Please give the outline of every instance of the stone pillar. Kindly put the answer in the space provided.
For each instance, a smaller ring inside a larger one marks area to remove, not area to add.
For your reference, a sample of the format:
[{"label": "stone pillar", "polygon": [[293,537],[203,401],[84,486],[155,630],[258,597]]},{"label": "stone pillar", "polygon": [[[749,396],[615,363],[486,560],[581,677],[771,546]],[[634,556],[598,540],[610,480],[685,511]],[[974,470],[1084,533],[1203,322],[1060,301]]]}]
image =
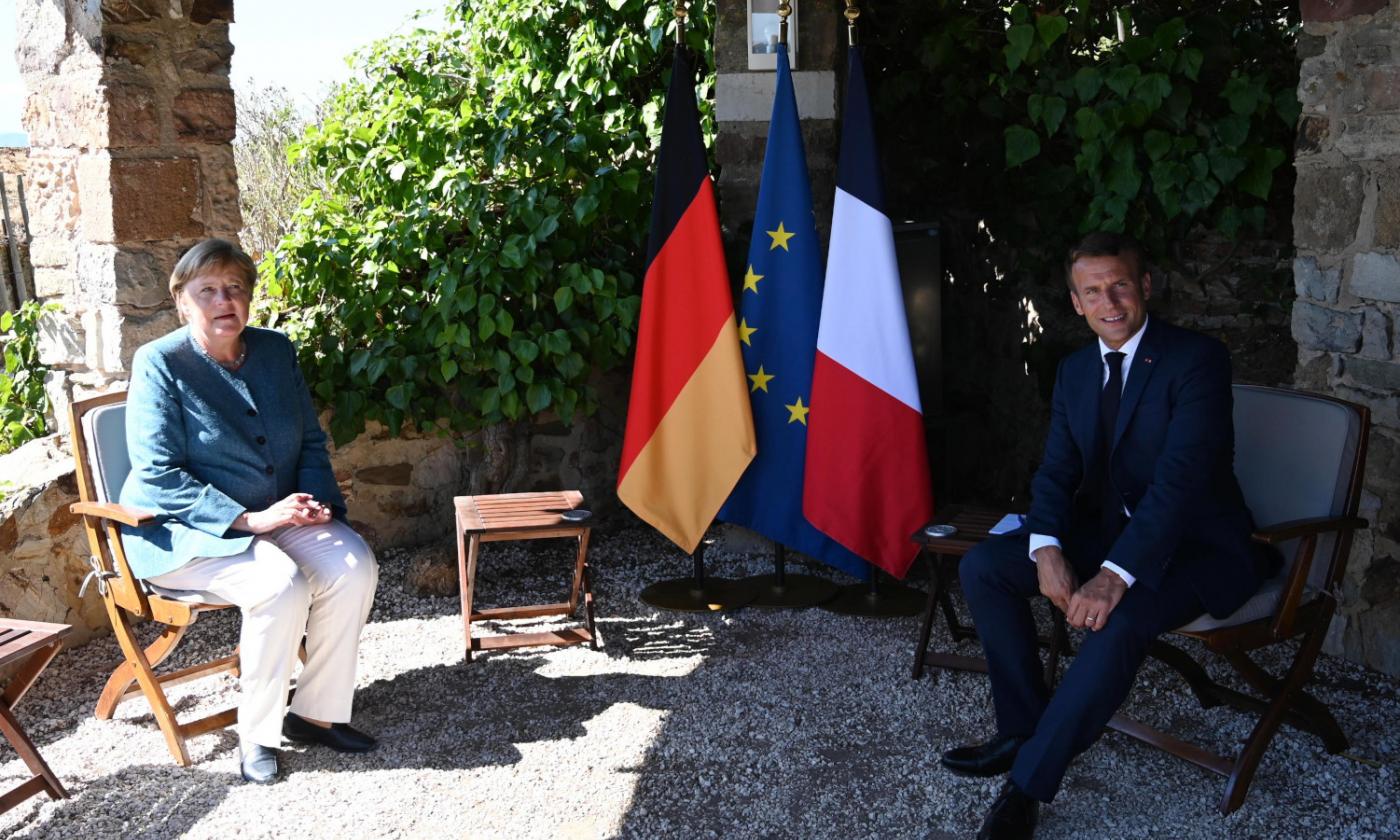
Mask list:
[{"label": "stone pillar", "polygon": [[62,310],[46,317],[41,358],[53,371],[48,384],[56,418],[63,429],[69,399],[104,389],[127,375],[134,349],[177,325],[167,291],[168,274],[180,252],[204,236],[235,237],[241,225],[232,142],[235,130],[234,98],[229,82],[232,0],[27,0],[18,4],[18,62],[28,93],[22,122],[30,137],[29,194],[33,240],[31,254],[38,297],[61,304]]},{"label": "stone pillar", "polygon": [[1392,674],[1400,674],[1400,395],[1400,360],[1395,339],[1396,320],[1400,313],[1400,0],[1303,0],[1299,97],[1303,107],[1297,138],[1294,232],[1297,255],[1293,269],[1297,294],[1291,326],[1299,347],[1295,381],[1301,387],[1330,393],[1372,407],[1373,423],[1362,514],[1373,527],[1356,541],[1341,597],[1341,611],[1328,643],[1330,651]]},{"label": "stone pillar", "polygon": [[[748,62],[747,3],[743,0],[718,0],[715,32],[717,136],[715,154],[721,170],[719,181],[720,211],[732,276],[742,276],[753,220],[774,95],[775,71],[749,71]],[[839,141],[837,117],[838,69],[843,77],[846,57],[846,29],[841,0],[810,0],[798,4],[798,60],[793,75],[819,233],[825,238],[829,231],[835,185],[836,158]]]}]

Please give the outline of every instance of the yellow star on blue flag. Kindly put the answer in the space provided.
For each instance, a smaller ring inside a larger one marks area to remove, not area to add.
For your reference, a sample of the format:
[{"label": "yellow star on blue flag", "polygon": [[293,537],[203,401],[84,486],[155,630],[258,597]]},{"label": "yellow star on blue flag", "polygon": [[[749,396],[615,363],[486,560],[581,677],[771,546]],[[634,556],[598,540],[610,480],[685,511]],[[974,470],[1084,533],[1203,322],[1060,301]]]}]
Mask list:
[{"label": "yellow star on blue flag", "polygon": [[[815,228],[809,181],[786,46],[779,44],[775,97],[747,264],[739,303],[741,350],[748,376],[758,452],[717,516],[720,520],[746,526],[777,542],[864,579],[870,568],[861,558],[811,525],[801,511],[811,386],[825,270]],[[781,391],[782,397],[770,393],[770,387]]]}]

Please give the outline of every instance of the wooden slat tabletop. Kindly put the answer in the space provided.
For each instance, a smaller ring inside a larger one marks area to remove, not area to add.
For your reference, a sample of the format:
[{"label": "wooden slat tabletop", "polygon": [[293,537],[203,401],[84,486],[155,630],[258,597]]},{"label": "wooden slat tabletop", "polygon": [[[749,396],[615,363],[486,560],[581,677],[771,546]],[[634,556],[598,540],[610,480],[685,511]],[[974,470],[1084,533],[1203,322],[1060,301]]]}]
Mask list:
[{"label": "wooden slat tabletop", "polygon": [[458,518],[464,531],[489,533],[493,531],[541,529],[573,526],[560,516],[561,512],[578,508],[583,500],[580,491],[559,491],[454,497],[454,503]]},{"label": "wooden slat tabletop", "polygon": [[33,651],[67,635],[72,629],[67,625],[0,618],[0,666],[10,663],[26,656]]},{"label": "wooden slat tabletop", "polygon": [[933,522],[937,524],[950,524],[958,529],[957,533],[948,537],[930,537],[921,530],[911,536],[914,541],[928,547],[930,551],[940,554],[961,555],[988,538],[990,529],[1005,515],[1006,511],[970,506],[950,505],[938,512]]}]

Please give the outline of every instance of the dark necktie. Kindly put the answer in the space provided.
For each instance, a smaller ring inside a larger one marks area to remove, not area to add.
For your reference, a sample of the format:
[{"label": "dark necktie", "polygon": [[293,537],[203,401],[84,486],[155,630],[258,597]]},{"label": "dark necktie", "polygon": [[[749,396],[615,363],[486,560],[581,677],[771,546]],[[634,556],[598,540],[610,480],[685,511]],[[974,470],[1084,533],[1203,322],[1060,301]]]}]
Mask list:
[{"label": "dark necktie", "polygon": [[1104,360],[1108,367],[1108,379],[1101,392],[1100,407],[1099,459],[1101,483],[1101,513],[1104,535],[1110,542],[1116,538],[1122,516],[1122,504],[1115,491],[1111,477],[1110,458],[1123,387],[1122,366],[1125,354],[1115,351],[1104,354]]}]

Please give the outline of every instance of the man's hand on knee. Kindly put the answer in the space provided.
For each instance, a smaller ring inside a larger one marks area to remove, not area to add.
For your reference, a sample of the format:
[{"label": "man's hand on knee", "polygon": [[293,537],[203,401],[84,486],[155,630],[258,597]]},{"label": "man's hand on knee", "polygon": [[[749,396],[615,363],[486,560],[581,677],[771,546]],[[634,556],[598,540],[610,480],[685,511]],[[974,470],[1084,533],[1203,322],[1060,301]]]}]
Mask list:
[{"label": "man's hand on knee", "polygon": [[1076,629],[1100,630],[1107,624],[1109,616],[1121,600],[1127,589],[1127,583],[1115,573],[1107,569],[1101,569],[1098,574],[1077,590],[1070,599],[1066,615],[1069,624]]},{"label": "man's hand on knee", "polygon": [[1078,583],[1073,570],[1059,546],[1044,546],[1035,552],[1039,590],[1046,597],[1061,611],[1067,613]]}]

